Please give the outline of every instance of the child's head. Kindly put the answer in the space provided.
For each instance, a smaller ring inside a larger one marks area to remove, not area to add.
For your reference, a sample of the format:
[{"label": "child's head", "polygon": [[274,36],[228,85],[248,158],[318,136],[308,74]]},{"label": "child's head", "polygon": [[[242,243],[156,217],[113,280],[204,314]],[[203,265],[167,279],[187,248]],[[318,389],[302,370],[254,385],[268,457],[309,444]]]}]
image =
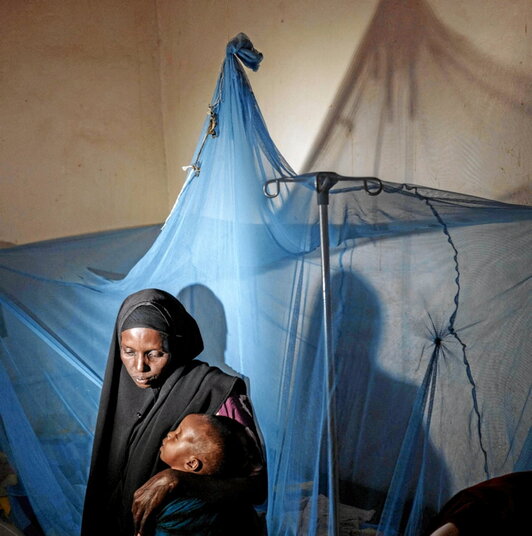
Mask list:
[{"label": "child's head", "polygon": [[163,441],[160,451],[160,459],[174,469],[206,475],[237,476],[245,474],[249,460],[249,440],[244,427],[236,421],[227,417],[202,414],[189,414],[181,422],[177,428],[169,433]]}]

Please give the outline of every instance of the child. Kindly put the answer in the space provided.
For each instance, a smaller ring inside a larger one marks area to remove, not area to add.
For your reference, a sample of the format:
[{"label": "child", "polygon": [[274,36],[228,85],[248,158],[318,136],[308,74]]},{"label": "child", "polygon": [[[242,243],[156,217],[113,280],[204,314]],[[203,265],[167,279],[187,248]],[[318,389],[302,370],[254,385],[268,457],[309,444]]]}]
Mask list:
[{"label": "child", "polygon": [[[203,476],[211,476],[231,478],[250,475],[262,463],[252,457],[257,450],[253,444],[253,439],[246,431],[245,427],[233,419],[217,415],[191,414],[184,418],[178,427],[169,433],[162,443],[160,450],[160,458],[173,469],[197,474],[199,478]],[[258,521],[251,505],[239,505],[223,502],[210,502],[202,499],[181,497],[167,504],[159,514],[157,520],[156,536],[171,535],[219,536],[252,535],[260,533]]]}]

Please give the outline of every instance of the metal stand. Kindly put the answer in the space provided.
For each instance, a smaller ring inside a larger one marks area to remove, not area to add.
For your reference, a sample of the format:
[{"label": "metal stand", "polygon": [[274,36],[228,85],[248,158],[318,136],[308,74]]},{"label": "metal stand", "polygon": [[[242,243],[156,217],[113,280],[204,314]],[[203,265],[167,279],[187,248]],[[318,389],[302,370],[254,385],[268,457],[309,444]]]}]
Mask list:
[{"label": "metal stand", "polygon": [[[337,512],[338,484],[337,451],[336,425],[335,378],[334,350],[332,336],[332,313],[330,289],[330,260],[328,218],[329,192],[333,186],[339,182],[357,182],[362,183],[366,192],[370,195],[378,195],[383,189],[380,179],[373,177],[344,177],[332,172],[319,172],[315,174],[307,174],[299,176],[278,178],[267,181],[262,188],[266,197],[273,198],[279,195],[281,182],[307,183],[314,179],[319,211],[320,239],[321,251],[322,295],[325,356],[325,369],[327,381],[327,404],[328,460],[330,469],[328,477],[328,483],[331,496],[329,502],[329,526],[334,527],[334,535],[339,536],[339,528]],[[269,187],[275,183],[275,189],[272,193]],[[374,188],[370,189],[370,183]]]}]

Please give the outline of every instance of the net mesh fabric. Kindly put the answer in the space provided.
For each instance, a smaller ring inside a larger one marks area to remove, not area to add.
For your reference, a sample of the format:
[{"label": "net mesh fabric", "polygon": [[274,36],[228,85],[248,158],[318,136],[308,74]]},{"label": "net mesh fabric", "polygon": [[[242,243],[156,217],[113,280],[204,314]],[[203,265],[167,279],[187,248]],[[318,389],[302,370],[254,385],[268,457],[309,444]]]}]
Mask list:
[{"label": "net mesh fabric", "polygon": [[[384,534],[418,534],[428,518],[457,490],[494,476],[531,467],[529,323],[531,209],[403,183],[383,182],[383,193],[372,198],[360,186],[336,185],[329,198],[331,285],[333,319],[335,431],[327,433],[327,410],[331,394],[324,363],[318,211],[312,184],[281,184],[278,198],[265,198],[262,188],[268,179],[294,174],[271,141],[241,62],[255,69],[261,58],[242,34],[230,42],[211,104],[216,123],[215,137],[208,133],[210,120],[206,121],[185,187],[161,231],[152,227],[53,241],[1,251],[0,403],[2,423],[1,448],[8,452],[46,534],[75,534],[79,526],[100,388],[114,319],[124,297],[142,288],[158,287],[177,295],[198,322],[207,344],[200,358],[246,378],[266,447],[269,478],[267,521],[271,535],[322,534],[332,531],[331,503],[337,504],[340,530],[380,529]],[[331,484],[328,450],[333,441],[337,452],[338,492]]]}]

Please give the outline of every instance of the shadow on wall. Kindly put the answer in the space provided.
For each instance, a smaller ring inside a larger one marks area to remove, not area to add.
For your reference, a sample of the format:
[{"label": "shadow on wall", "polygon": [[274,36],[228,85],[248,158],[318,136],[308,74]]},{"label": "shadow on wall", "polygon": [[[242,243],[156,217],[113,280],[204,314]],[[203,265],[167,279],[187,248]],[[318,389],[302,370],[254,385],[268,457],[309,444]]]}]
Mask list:
[{"label": "shadow on wall", "polygon": [[[383,161],[392,158],[398,175],[402,169],[407,177],[389,176],[381,178],[398,182],[411,181],[410,175],[417,171],[414,159],[434,160],[445,159],[448,167],[453,165],[451,155],[445,153],[447,144],[455,147],[454,151],[472,153],[469,161],[464,157],[463,167],[454,166],[474,183],[482,181],[482,167],[474,159],[485,159],[482,153],[476,154],[476,143],[502,145],[508,137],[523,134],[508,113],[517,113],[531,138],[529,119],[532,112],[529,89],[531,77],[499,64],[480,51],[463,36],[448,28],[438,19],[426,0],[381,0],[360,45],[356,51],[327,116],[303,166],[302,172],[320,169],[336,169],[343,166],[341,172],[357,175],[362,167],[367,172],[378,174],[384,170]],[[417,150],[422,143],[432,145],[431,150],[419,156],[413,148],[413,135],[406,126],[413,120],[419,120]],[[432,161],[431,168],[422,170],[425,174],[418,183],[425,184],[440,174]],[[531,194],[528,181],[519,193],[520,198]],[[521,164],[522,155],[515,155],[516,170]],[[386,134],[394,122],[398,130]],[[401,151],[393,152],[392,145],[401,146]],[[503,157],[498,157],[498,164],[504,167]],[[360,155],[369,150],[370,156]]]},{"label": "shadow on wall", "polygon": [[[411,422],[416,420],[413,409],[423,387],[392,378],[381,369],[377,358],[380,340],[380,331],[383,320],[379,298],[369,283],[353,272],[344,272],[333,277],[330,288],[337,304],[335,315],[335,347],[338,437],[339,447],[340,497],[341,502],[364,508],[375,509],[380,515],[386,500],[396,504],[395,508],[402,509],[403,524],[407,523],[418,486],[424,486],[425,490],[420,512],[414,513],[420,524],[424,524],[436,513],[439,497],[448,495],[449,477],[445,464],[432,445],[423,419],[426,415],[418,415],[419,422]],[[400,488],[391,489],[390,484],[404,470],[405,475]],[[405,460],[409,460],[409,467],[403,467]],[[424,365],[429,368],[429,358]]]},{"label": "shadow on wall", "polygon": [[227,336],[227,323],[223,304],[209,288],[200,284],[194,284],[182,289],[177,296],[186,309],[195,319],[198,324],[204,343],[204,351],[199,355],[199,359],[206,361],[212,366],[216,366],[228,374],[235,376],[242,377],[242,375],[237,372],[226,364],[225,360],[225,356]]},{"label": "shadow on wall", "polygon": [[[382,309],[377,293],[363,277],[345,270],[331,278],[331,293],[333,300],[333,334],[335,353],[337,463],[339,482],[339,502],[345,506],[377,511],[370,523],[379,523],[386,503],[394,521],[404,528],[408,522],[418,527],[425,524],[437,511],[440,496],[447,496],[449,485],[448,469],[432,444],[425,426],[426,411],[416,417],[413,408],[424,388],[387,375],[379,365],[378,357],[383,319]],[[298,358],[287,382],[292,388],[284,395],[283,402],[290,425],[281,442],[280,466],[283,470],[271,472],[282,475],[273,483],[276,495],[287,496],[299,480],[302,491],[330,496],[328,475],[330,470],[327,459],[327,429],[324,402],[327,398],[322,343],[322,309],[318,298],[304,336],[306,349]],[[423,489],[420,503],[413,507],[414,496]],[[403,474],[398,485],[397,474]]]},{"label": "shadow on wall", "polygon": [[523,186],[516,188],[500,198],[501,201],[509,203],[513,203],[517,200],[521,200],[525,204],[530,204],[531,193],[531,189],[529,185],[523,185]]}]

